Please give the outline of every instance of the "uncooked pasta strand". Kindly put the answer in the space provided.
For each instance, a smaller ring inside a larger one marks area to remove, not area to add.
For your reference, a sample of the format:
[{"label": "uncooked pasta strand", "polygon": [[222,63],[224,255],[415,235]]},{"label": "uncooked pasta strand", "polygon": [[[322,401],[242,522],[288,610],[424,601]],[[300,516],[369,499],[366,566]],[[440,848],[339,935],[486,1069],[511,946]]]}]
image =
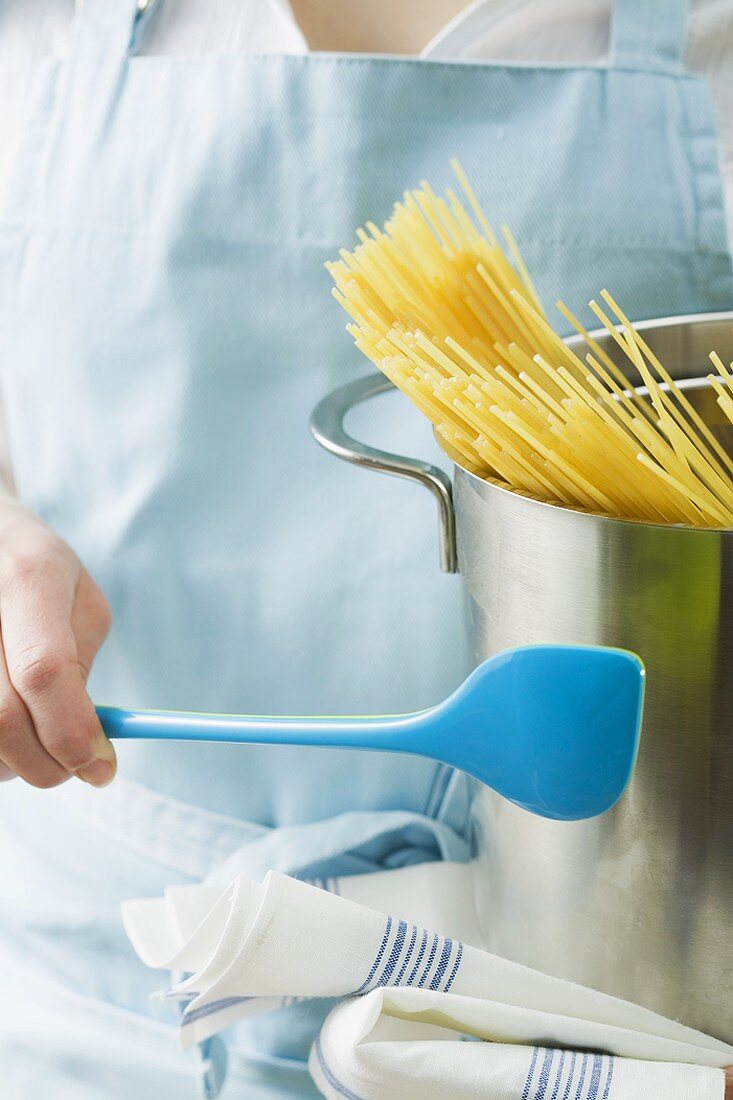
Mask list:
[{"label": "uncooked pasta strand", "polygon": [[[347,328],[357,345],[432,422],[448,454],[470,472],[525,495],[565,505],[643,521],[733,527],[733,460],[607,290],[599,294],[613,318],[595,300],[589,304],[617,350],[612,357],[561,301],[558,310],[589,346],[585,360],[563,341],[550,322],[511,231],[502,226],[504,248],[499,244],[461,166],[453,165],[468,206],[450,189],[438,196],[427,182],[403,195],[382,229],[370,221],[357,234],[357,246],[326,266],[334,280],[333,296],[350,318]],[[733,425],[733,375],[714,352],[710,357],[716,372],[707,378],[725,419]],[[643,379],[647,393],[636,391],[620,363],[627,363]]]},{"label": "uncooked pasta strand", "polygon": [[677,386],[658,358],[652,351],[641,336],[618,306],[607,290],[602,290],[601,295],[616,313],[628,330],[631,339],[645,355],[681,406],[682,406],[692,422],[710,446],[728,467],[729,472],[733,474],[733,460],[723,448],[695,409],[689,401],[681,388]]}]

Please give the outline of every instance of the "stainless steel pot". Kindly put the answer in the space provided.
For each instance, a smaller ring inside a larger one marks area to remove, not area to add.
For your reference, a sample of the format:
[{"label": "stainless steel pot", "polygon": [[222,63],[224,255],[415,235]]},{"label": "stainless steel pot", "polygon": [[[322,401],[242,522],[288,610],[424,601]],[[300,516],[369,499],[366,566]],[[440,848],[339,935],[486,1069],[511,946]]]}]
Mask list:
[{"label": "stainless steel pot", "polygon": [[[341,458],[423,483],[440,505],[441,567],[463,574],[472,656],[475,663],[507,647],[528,643],[587,643],[626,647],[642,655],[648,670],[647,704],[640,759],[629,790],[616,809],[592,821],[565,824],[535,817],[483,789],[476,799],[477,891],[487,947],[498,954],[647,1006],[726,1041],[733,1042],[733,530],[703,530],[615,520],[534,501],[487,482],[454,464],[453,481],[440,469],[359,444],[344,431],[343,419],[352,406],[390,388],[382,375],[368,375],[334,392],[315,409],[311,427],[318,442]],[[697,379],[708,372],[708,352],[715,347],[726,362],[733,358],[733,313],[671,318],[638,326],[675,379]],[[687,394],[733,453],[733,441],[706,383],[692,380]],[[612,356],[616,348],[607,333],[595,336]]]}]

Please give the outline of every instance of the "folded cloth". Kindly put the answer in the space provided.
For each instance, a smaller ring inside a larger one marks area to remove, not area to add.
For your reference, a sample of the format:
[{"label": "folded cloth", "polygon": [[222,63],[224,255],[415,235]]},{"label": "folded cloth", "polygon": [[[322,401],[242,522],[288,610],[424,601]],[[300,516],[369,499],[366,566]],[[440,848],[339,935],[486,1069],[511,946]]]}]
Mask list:
[{"label": "folded cloth", "polygon": [[[644,1060],[591,1051],[566,1049],[569,1038],[577,1033],[563,1018],[554,1014],[532,1013],[483,1000],[410,988],[386,988],[341,1003],[329,1016],[312,1050],[308,1068],[320,1092],[331,1100],[473,1100],[675,1100],[722,1100],[724,1091],[723,1071],[692,1064]],[[618,1054],[624,1051],[626,1036],[608,1030],[605,1043]],[[637,1036],[632,1048],[643,1049],[644,1040]],[[484,1042],[465,1042],[470,1037]]]},{"label": "folded cloth", "polygon": [[[418,924],[408,891],[398,888],[408,871],[389,872],[405,907],[392,916],[319,887],[271,871],[261,885],[239,877],[223,892],[211,887],[171,888],[164,898],[125,902],[122,919],[134,948],[147,965],[189,974],[165,995],[186,1002],[180,1027],[184,1046],[200,1042],[245,1017],[305,998],[351,998],[332,1013],[312,1051],[311,1072],[323,1094],[336,1097],[397,1097],[422,1096],[483,1096],[547,1100],[678,1100],[723,1100],[723,1066],[733,1063],[733,1048],[642,1008],[496,957],[444,931],[455,927],[468,906],[445,902],[447,923],[439,933]],[[443,898],[466,889],[465,873],[436,865],[408,869],[420,909],[418,882],[445,874]],[[564,1059],[552,1049],[609,1054],[632,1061],[622,1063],[588,1053]],[[478,942],[475,926],[463,919],[469,936]],[[461,1041],[462,1037],[486,1040],[478,1045]]]}]

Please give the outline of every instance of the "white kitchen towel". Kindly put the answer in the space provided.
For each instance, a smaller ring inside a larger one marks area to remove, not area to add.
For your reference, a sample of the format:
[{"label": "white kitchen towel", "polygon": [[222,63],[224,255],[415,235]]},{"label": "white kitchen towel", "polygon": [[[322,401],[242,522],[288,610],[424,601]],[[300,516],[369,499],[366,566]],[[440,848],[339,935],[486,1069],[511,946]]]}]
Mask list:
[{"label": "white kitchen towel", "polygon": [[[640,1007],[503,960],[448,934],[424,929],[407,913],[393,916],[308,883],[271,871],[261,885],[239,877],[223,892],[207,887],[172,888],[164,898],[127,902],[122,915],[133,946],[147,965],[190,974],[166,995],[187,1002],[181,1024],[184,1046],[203,1040],[245,1016],[273,1009],[296,998],[350,998],[331,1014],[312,1053],[312,1073],[325,1096],[362,1098],[418,1095],[405,1080],[421,1081],[420,1100],[446,1095],[446,1081],[450,1080],[451,1097],[484,1096],[529,1100],[686,1100],[723,1100],[723,1078],[719,1068],[733,1062],[733,1048]],[[435,864],[409,869],[412,882],[442,873]],[[554,1047],[585,1053],[575,1057],[572,1083],[568,1084],[572,1054],[560,1065]],[[466,888],[458,871],[443,894]],[[478,1044],[462,1041],[465,1036],[486,1041]],[[395,881],[406,872],[389,872]]]},{"label": "white kitchen towel", "polygon": [[[385,988],[341,1003],[328,1018],[312,1049],[309,1068],[318,1089],[331,1100],[520,1100],[723,1100],[724,1086],[722,1070],[690,1064],[645,1060],[592,1051],[566,1049],[566,1036],[573,1033],[558,1015],[515,1011],[513,1027],[510,1007],[479,999],[409,988]],[[624,1048],[624,1037],[608,1032],[608,1046],[617,1053]]]}]

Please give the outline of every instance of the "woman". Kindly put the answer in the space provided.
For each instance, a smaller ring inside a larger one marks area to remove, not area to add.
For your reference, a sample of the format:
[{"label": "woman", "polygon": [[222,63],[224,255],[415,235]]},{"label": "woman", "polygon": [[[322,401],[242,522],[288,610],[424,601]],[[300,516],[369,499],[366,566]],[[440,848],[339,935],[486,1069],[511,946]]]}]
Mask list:
[{"label": "woman", "polygon": [[[354,504],[351,475],[314,448],[304,427],[314,402],[352,369],[354,358],[329,303],[323,264],[366,217],[383,214],[404,185],[425,175],[439,182],[451,154],[460,156],[488,203],[512,224],[542,284],[580,302],[604,281],[622,287],[637,316],[730,307],[733,292],[713,110],[706,84],[682,73],[685,3],[615,0],[608,68],[436,64],[317,50],[417,52],[463,5],[457,0],[392,4],[260,3],[219,9],[221,54],[170,56],[171,40],[204,48],[215,24],[208,5],[161,2],[139,15],[135,0],[88,0],[78,8],[61,62],[45,65],[17,150],[0,240],[3,381],[16,500],[9,495],[0,509],[0,758],[5,776],[20,775],[0,799],[2,867],[10,887],[0,895],[0,948],[12,1011],[0,1030],[7,1096],[108,1097],[214,1095],[220,1083],[210,1049],[196,1067],[179,1054],[170,1015],[146,1001],[157,980],[135,965],[118,926],[122,898],[159,893],[167,883],[277,867],[306,877],[464,856],[470,790],[465,780],[426,762],[310,750],[125,744],[113,785],[117,757],[97,723],[91,699],[131,706],[290,713],[397,711],[430,704],[455,685],[464,668],[457,589],[424,559],[434,517],[420,495],[396,483],[362,488]],[[229,1095],[249,1098],[315,1095],[302,1062],[322,1008],[296,1006],[238,1029],[231,1038]],[[386,409],[377,429],[407,452],[425,442],[422,426]],[[38,30],[18,4],[18,26],[36,43]],[[55,26],[63,36],[68,5],[58,4]],[[463,22],[464,51],[480,49]],[[449,48],[448,34],[434,38],[434,51]]]}]

